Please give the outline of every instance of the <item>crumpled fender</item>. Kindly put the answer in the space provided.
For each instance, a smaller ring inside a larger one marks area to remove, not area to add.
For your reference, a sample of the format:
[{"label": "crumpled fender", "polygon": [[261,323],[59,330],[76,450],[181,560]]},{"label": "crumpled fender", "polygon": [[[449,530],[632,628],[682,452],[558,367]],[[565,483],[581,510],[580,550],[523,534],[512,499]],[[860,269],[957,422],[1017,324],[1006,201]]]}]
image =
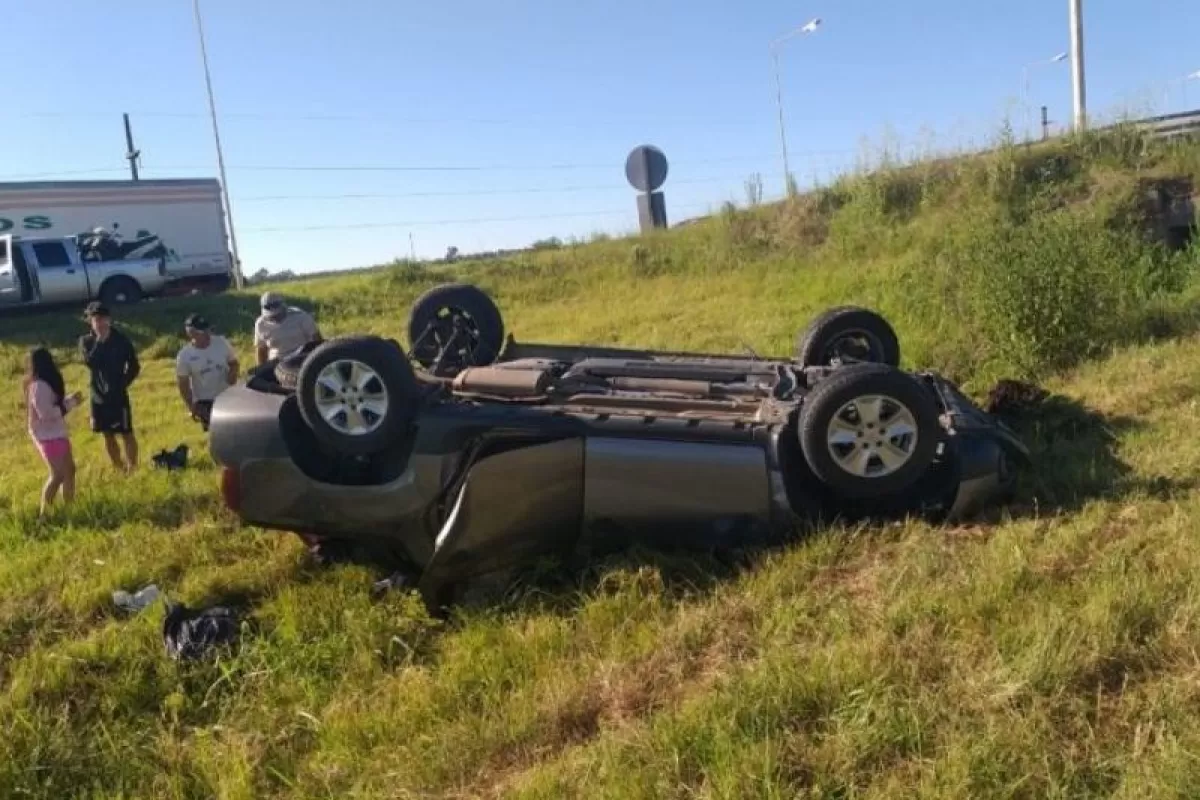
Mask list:
[{"label": "crumpled fender", "polygon": [[943,376],[928,372],[918,374],[928,382],[937,394],[944,411],[942,417],[943,424],[952,435],[967,436],[988,436],[1002,446],[1011,458],[1024,465],[1032,464],[1030,448],[1002,421],[986,413],[960,391],[957,386]]}]

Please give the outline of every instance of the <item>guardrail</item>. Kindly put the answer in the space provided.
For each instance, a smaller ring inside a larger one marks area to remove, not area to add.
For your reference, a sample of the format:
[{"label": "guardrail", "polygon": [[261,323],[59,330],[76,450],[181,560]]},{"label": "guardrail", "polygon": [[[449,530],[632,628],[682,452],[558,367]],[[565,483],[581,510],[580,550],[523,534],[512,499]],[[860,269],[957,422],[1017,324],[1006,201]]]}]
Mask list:
[{"label": "guardrail", "polygon": [[1200,111],[1189,111],[1147,118],[1138,121],[1137,125],[1148,132],[1154,138],[1162,138],[1166,139],[1196,136],[1200,135]]}]

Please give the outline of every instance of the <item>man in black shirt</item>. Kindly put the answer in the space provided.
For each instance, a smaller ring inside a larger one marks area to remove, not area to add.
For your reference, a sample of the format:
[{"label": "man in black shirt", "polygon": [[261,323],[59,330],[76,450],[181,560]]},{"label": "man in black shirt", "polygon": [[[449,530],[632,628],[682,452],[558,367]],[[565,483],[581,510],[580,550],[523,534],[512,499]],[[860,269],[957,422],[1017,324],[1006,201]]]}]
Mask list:
[{"label": "man in black shirt", "polygon": [[[130,471],[137,467],[138,445],[133,431],[131,407],[128,390],[140,372],[140,365],[134,347],[128,337],[111,325],[111,312],[102,304],[94,301],[86,308],[85,315],[92,332],[79,338],[79,346],[83,360],[91,374],[91,418],[93,431],[104,435],[107,452],[115,468]],[[125,462],[122,462],[117,436],[124,440]]]}]

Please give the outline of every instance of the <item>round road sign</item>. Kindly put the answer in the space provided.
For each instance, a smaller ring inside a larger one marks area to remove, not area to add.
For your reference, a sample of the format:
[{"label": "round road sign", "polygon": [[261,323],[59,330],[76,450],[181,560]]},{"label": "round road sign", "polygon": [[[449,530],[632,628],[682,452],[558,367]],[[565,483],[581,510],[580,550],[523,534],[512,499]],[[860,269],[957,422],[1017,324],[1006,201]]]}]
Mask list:
[{"label": "round road sign", "polygon": [[628,181],[635,188],[643,192],[655,192],[665,183],[668,171],[668,164],[664,153],[658,148],[651,145],[643,145],[633,149],[627,159],[625,170]]}]

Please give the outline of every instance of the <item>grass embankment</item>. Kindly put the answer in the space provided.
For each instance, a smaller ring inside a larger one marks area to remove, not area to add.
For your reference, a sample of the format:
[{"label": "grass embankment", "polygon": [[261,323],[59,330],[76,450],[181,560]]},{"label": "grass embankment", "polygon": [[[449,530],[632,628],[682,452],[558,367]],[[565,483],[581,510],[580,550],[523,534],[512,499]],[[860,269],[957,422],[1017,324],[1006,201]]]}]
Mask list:
[{"label": "grass embankment", "polygon": [[[451,270],[492,290],[519,338],[787,353],[796,331],[823,306],[851,301],[880,308],[899,328],[907,365],[942,368],[977,393],[999,374],[1038,378],[1067,397],[1060,409],[1024,430],[1042,457],[1017,507],[999,523],[940,530],[916,523],[820,532],[782,552],[758,555],[741,569],[635,553],[597,566],[548,592],[523,592],[437,625],[406,595],[368,599],[373,574],[362,566],[313,567],[294,538],[242,529],[220,509],[204,440],[175,397],[171,368],[183,315],[197,308],[212,316],[248,360],[253,297],[153,302],[125,312],[122,323],[143,349],[146,371],[134,394],[144,456],[186,441],[195,462],[185,475],[113,476],[82,418],[72,422],[81,471],[79,504],[45,525],[33,520],[42,467],[25,435],[16,382],[22,351],[44,341],[68,359],[81,324],[65,315],[0,322],[0,361],[12,385],[0,425],[0,796],[180,797],[685,796],[1194,796],[1200,792],[1197,651],[1200,642],[1199,519],[1200,338],[1195,337],[1196,255],[1166,255],[1137,234],[1138,180],[1158,175],[1200,178],[1200,148],[1150,152],[1119,136],[1036,151],[1003,150],[985,160],[880,172],[780,206],[726,213],[706,223],[635,241],[612,241]],[[160,605],[131,618],[113,609],[110,592],[154,583],[191,605],[233,602],[254,620],[236,655],[211,664],[177,665],[163,654]],[[373,275],[287,284],[293,300],[318,310],[326,332],[401,332],[408,302],[436,278],[402,266]],[[83,388],[83,372],[72,363],[68,386]]]}]

